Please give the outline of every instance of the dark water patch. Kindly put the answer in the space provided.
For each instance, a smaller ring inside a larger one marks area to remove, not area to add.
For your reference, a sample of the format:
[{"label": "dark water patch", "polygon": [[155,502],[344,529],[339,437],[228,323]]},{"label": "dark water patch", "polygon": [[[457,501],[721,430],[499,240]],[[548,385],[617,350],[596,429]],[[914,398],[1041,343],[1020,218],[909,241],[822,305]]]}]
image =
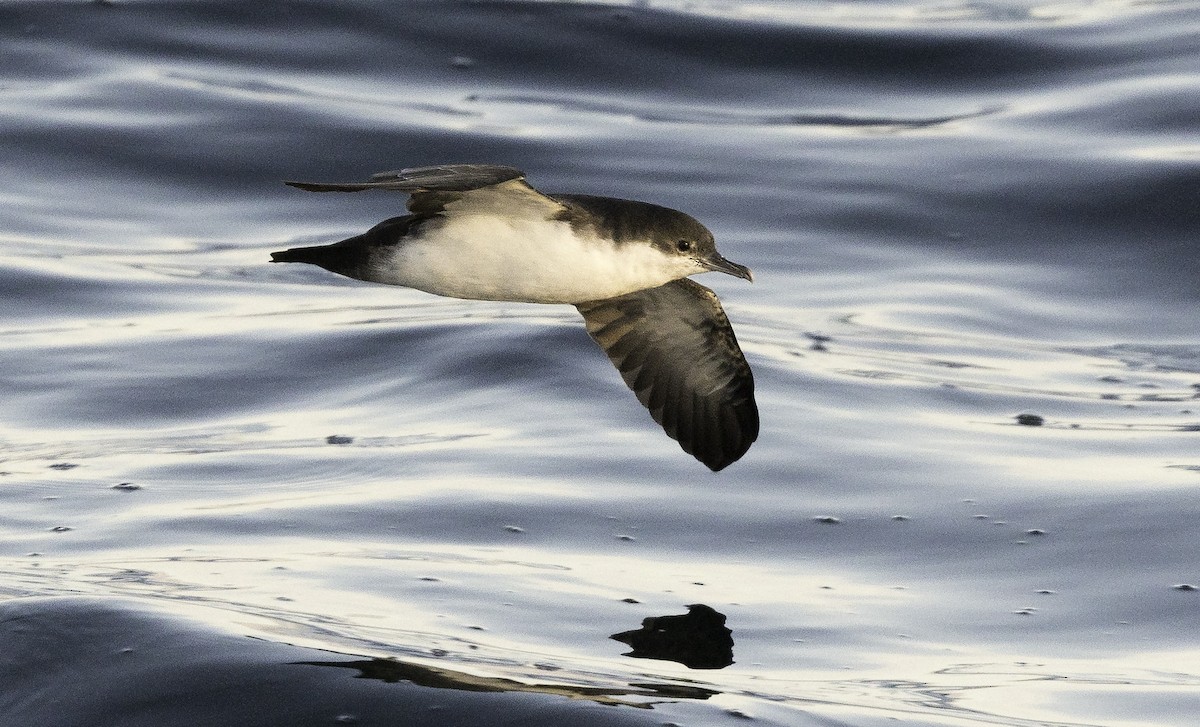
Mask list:
[{"label": "dark water patch", "polygon": [[147,285],[145,281],[134,282],[122,277],[115,269],[90,274],[63,260],[31,260],[10,257],[7,264],[0,263],[0,303],[5,309],[5,327],[14,324],[25,330],[45,326],[53,321],[75,316],[82,310],[90,311],[97,317],[126,317],[161,309],[161,298],[171,290],[169,286]]},{"label": "dark water patch", "polygon": [[[717,693],[701,689],[573,686],[562,682],[538,685],[413,663],[369,659],[245,638],[141,609],[129,603],[113,604],[84,599],[24,599],[5,602],[0,617],[0,627],[5,633],[6,653],[0,660],[5,689],[0,692],[0,715],[14,724],[71,725],[109,719],[128,725],[193,725],[198,723],[256,725],[315,725],[393,722],[398,715],[412,725],[458,723],[547,725],[568,722],[602,725],[660,724],[672,711],[674,699],[705,699]],[[718,709],[709,709],[707,724],[732,721]]]}]

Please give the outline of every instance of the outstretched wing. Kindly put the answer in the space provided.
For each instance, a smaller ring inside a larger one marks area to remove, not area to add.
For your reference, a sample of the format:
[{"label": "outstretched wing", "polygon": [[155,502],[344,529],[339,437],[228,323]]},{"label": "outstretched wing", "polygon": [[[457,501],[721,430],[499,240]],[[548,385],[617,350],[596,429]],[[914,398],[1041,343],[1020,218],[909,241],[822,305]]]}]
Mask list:
[{"label": "outstretched wing", "polygon": [[459,213],[482,212],[511,212],[520,207],[526,207],[547,217],[561,214],[566,209],[563,205],[532,188],[524,180],[524,172],[513,167],[476,164],[451,164],[398,170],[373,174],[370,181],[358,183],[316,183],[285,181],[286,185],[313,192],[354,192],[368,190],[400,191],[412,194],[406,207],[416,215],[433,215],[448,211]]},{"label": "outstretched wing", "polygon": [[657,287],[613,298],[576,305],[583,315],[588,332],[610,358],[630,388],[652,416],[681,447],[715,472],[738,460],[758,437],[759,425],[752,373],[716,295],[704,286],[685,278]]},{"label": "outstretched wing", "polygon": [[287,185],[312,192],[351,192],[375,189],[390,190],[411,193],[434,191],[462,192],[498,184],[515,179],[524,179],[524,173],[516,168],[504,166],[472,164],[451,164],[398,170],[373,174],[369,182],[355,183],[315,183],[284,181]]}]

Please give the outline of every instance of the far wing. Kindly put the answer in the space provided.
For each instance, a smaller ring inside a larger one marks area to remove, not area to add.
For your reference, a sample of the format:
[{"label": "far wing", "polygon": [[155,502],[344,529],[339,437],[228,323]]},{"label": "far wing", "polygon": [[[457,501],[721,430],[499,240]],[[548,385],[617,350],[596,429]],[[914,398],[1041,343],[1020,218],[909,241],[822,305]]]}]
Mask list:
[{"label": "far wing", "polygon": [[576,305],[585,318],[587,330],[617,368],[629,387],[663,429],[687,452],[716,472],[740,458],[756,439],[760,428],[752,374],[716,295],[711,290],[686,278],[662,286],[610,299]]},{"label": "far wing", "polygon": [[408,210],[418,215],[433,215],[449,211],[456,214],[485,213],[513,214],[523,208],[548,218],[565,212],[563,205],[532,188],[524,180],[524,172],[513,167],[475,164],[453,164],[399,170],[374,174],[370,181],[358,183],[316,183],[285,181],[287,185],[312,192],[354,192],[368,190],[381,190],[407,192],[412,195],[407,204]]},{"label": "far wing", "polygon": [[349,192],[377,189],[415,193],[433,191],[463,192],[493,185],[516,179],[524,179],[524,173],[516,168],[504,166],[472,164],[453,164],[405,169],[374,174],[369,182],[355,183],[315,183],[284,181],[287,185],[313,192],[328,192],[332,191]]}]

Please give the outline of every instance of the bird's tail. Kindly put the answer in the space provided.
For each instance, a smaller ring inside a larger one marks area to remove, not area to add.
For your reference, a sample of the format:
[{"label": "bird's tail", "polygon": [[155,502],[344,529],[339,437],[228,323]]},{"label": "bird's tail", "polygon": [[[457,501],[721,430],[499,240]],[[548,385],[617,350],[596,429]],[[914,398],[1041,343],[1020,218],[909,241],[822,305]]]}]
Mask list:
[{"label": "bird's tail", "polygon": [[271,253],[271,262],[294,262],[312,264],[332,272],[354,278],[365,279],[369,273],[369,264],[371,249],[359,236],[336,244],[319,246],[300,247]]},{"label": "bird's tail", "polygon": [[365,233],[333,244],[292,248],[271,253],[271,262],[297,262],[315,265],[335,273],[359,279],[370,279],[372,255],[374,251],[399,244],[416,218],[410,215],[388,219],[376,225]]},{"label": "bird's tail", "polygon": [[314,247],[303,247],[274,252],[271,253],[271,262],[296,262],[316,264],[320,265],[319,260],[324,256],[319,251],[325,246],[318,246]]}]

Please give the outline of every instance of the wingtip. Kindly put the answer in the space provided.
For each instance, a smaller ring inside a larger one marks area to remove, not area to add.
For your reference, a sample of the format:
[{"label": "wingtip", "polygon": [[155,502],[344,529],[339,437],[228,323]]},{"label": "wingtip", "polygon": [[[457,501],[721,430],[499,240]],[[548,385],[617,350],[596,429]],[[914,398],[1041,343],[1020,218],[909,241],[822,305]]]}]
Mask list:
[{"label": "wingtip", "polygon": [[707,467],[714,473],[720,472],[741,459],[748,451],[753,441],[752,439],[743,446],[738,447],[738,451],[729,453],[721,452],[719,457],[704,457],[699,453],[692,453],[694,457]]},{"label": "wingtip", "polygon": [[291,180],[283,180],[284,184],[290,187],[312,192],[327,191],[329,186],[324,184],[303,182]]},{"label": "wingtip", "polygon": [[387,188],[379,183],[314,183],[284,180],[284,184],[288,186],[311,192],[356,192],[370,189]]}]

